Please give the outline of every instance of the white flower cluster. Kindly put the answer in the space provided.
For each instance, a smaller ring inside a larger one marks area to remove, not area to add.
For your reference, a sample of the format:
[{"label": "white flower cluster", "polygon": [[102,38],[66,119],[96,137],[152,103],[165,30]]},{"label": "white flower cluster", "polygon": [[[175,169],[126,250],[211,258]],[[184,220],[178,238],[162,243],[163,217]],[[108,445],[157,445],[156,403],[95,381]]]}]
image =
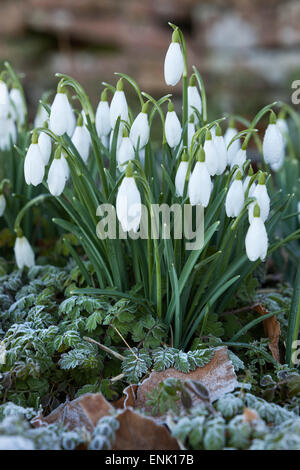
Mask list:
[{"label": "white flower cluster", "polygon": [[9,92],[6,82],[0,79],[0,150],[8,150],[11,146],[11,144],[15,144],[17,140],[17,126],[23,126],[25,121],[26,110],[23,97],[19,88],[12,88]]}]

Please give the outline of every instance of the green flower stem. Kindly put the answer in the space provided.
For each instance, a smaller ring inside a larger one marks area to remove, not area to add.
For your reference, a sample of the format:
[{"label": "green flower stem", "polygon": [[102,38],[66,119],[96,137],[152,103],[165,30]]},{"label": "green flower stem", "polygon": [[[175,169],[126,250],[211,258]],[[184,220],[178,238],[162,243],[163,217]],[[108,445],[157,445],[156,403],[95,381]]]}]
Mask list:
[{"label": "green flower stem", "polygon": [[41,194],[30,201],[21,209],[16,218],[14,228],[14,230],[17,234],[21,229],[21,223],[23,218],[26,213],[32,206],[43,203],[46,199],[52,197],[52,195],[50,194]]}]

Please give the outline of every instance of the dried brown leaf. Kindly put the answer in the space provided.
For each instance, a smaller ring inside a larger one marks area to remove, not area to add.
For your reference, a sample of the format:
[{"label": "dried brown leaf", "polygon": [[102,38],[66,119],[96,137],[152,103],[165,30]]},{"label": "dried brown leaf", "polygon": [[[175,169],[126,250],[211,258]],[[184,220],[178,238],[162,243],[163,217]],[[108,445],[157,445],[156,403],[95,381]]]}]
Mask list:
[{"label": "dried brown leaf", "polygon": [[118,400],[114,402],[112,402],[112,405],[117,409],[124,409],[130,407],[135,407],[136,394],[138,387],[138,385],[133,384],[135,385],[130,385],[123,390],[123,396]]},{"label": "dried brown leaf", "polygon": [[[280,363],[279,341],[280,337],[280,325],[275,315],[268,318],[263,321],[265,333],[270,341],[269,345],[268,345],[271,352],[273,358],[279,363]],[[260,304],[255,307],[255,309],[261,316],[265,315],[269,313],[267,309]]]}]

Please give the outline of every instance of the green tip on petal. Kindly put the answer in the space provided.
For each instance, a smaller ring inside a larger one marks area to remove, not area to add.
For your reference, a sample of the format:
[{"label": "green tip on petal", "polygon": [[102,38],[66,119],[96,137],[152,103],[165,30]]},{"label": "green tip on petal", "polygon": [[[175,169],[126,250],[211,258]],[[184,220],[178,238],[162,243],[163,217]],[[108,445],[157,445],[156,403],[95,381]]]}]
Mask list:
[{"label": "green tip on petal", "polygon": [[174,105],[171,100],[169,100],[168,107],[168,112],[173,112],[174,110]]},{"label": "green tip on petal", "polygon": [[196,86],[196,79],[194,74],[192,74],[189,81],[189,86],[191,87]]},{"label": "green tip on petal", "polygon": [[61,80],[58,84],[57,89],[57,93],[66,93],[66,88],[64,86],[63,80]]},{"label": "green tip on petal", "polygon": [[45,122],[44,120],[43,127],[46,129],[50,128],[49,127],[48,120],[46,120]]},{"label": "green tip on petal", "polygon": [[21,228],[19,227],[15,230],[16,232],[17,238],[22,238],[23,236],[23,232]]},{"label": "green tip on petal", "polygon": [[147,102],[143,104],[141,112],[147,114],[148,112],[149,105],[149,101],[147,101]]},{"label": "green tip on petal", "polygon": [[263,185],[265,184],[266,178],[265,174],[262,172],[260,172],[258,180],[258,184]]},{"label": "green tip on petal", "polygon": [[258,204],[255,204],[255,206],[253,212],[253,216],[256,217],[260,217],[260,208]]},{"label": "green tip on petal", "polygon": [[56,148],[54,155],[54,159],[60,159],[61,157],[61,153],[62,149],[60,145]]},{"label": "green tip on petal", "polygon": [[133,165],[131,161],[130,160],[126,168],[125,176],[128,177],[133,177]]},{"label": "green tip on petal", "polygon": [[238,171],[236,175],[235,179],[239,181],[240,180],[242,180],[242,175],[241,171]]},{"label": "green tip on petal", "polygon": [[222,136],[222,130],[219,124],[216,125],[216,130],[215,135],[218,136]]},{"label": "green tip on petal", "polygon": [[101,100],[102,102],[106,102],[108,101],[107,92],[107,88],[106,88],[102,91],[101,96]]},{"label": "green tip on petal", "polygon": [[202,146],[200,146],[200,147],[197,154],[197,161],[201,162],[205,162],[205,152]]},{"label": "green tip on petal", "polygon": [[123,91],[124,87],[123,86],[123,81],[121,77],[117,83],[116,90],[119,91]]},{"label": "green tip on petal", "polygon": [[122,134],[123,139],[125,136],[125,138],[128,137],[128,132],[126,127],[124,126]]},{"label": "green tip on petal", "polygon": [[243,142],[241,149],[242,147],[242,150],[247,150],[247,144],[244,140],[244,144]]},{"label": "green tip on petal", "polygon": [[269,123],[272,124],[276,124],[277,118],[276,119],[276,115],[273,110],[272,112],[271,110],[270,114],[270,118]]},{"label": "green tip on petal", "polygon": [[33,144],[37,144],[38,142],[38,134],[36,130],[34,130],[32,134],[32,136],[31,143]]},{"label": "green tip on petal", "polygon": [[81,113],[80,113],[77,120],[77,125],[78,127],[82,127],[83,125],[83,117]]},{"label": "green tip on petal", "polygon": [[286,119],[286,111],[283,109],[281,109],[278,116],[279,119]]},{"label": "green tip on petal", "polygon": [[212,140],[212,135],[210,130],[209,129],[206,131],[205,140],[207,141]]},{"label": "green tip on petal", "polygon": [[251,164],[248,171],[248,176],[252,177],[254,173],[252,166]]},{"label": "green tip on petal", "polygon": [[172,42],[177,43],[181,42],[180,41],[180,37],[179,33],[178,28],[176,28],[173,33],[172,36]]},{"label": "green tip on petal", "polygon": [[181,160],[182,161],[187,162],[188,160],[188,155],[185,147],[182,155]]}]

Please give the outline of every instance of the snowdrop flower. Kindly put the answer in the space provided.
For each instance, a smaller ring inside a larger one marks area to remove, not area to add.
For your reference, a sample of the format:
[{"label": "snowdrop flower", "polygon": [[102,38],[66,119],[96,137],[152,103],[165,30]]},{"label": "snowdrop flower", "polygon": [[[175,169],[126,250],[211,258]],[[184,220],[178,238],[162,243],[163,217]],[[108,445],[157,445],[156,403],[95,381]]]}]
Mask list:
[{"label": "snowdrop flower", "polygon": [[[193,74],[190,79],[189,85],[188,88],[188,117],[190,118],[191,115],[196,113],[195,112],[194,108],[198,111],[201,116],[202,110],[202,103],[200,94],[196,85],[196,82],[194,74]],[[196,120],[198,120],[197,114],[196,116]]]},{"label": "snowdrop flower", "polygon": [[118,167],[121,172],[124,172],[126,168],[126,164],[125,166],[124,163],[134,159],[135,158],[135,154],[134,149],[132,142],[128,136],[128,133],[126,128],[124,126],[123,132],[123,136],[120,147],[117,151],[117,157]]},{"label": "snowdrop flower", "polygon": [[20,230],[15,241],[14,251],[17,265],[19,269],[21,269],[25,266],[29,268],[35,265],[35,258],[33,250],[26,237],[24,237]]},{"label": "snowdrop flower", "polygon": [[111,129],[110,118],[110,110],[107,98],[107,89],[106,89],[102,92],[101,97],[101,99],[99,103],[96,111],[95,122],[97,133],[99,137],[106,136],[110,133]]},{"label": "snowdrop flower", "polygon": [[47,121],[49,117],[47,112],[45,108],[40,104],[38,107],[37,113],[35,117],[34,123],[34,127],[37,128],[43,127],[45,121]]},{"label": "snowdrop flower", "polygon": [[265,174],[260,172],[258,183],[253,191],[253,195],[256,199],[256,203],[253,202],[249,207],[248,212],[248,217],[251,224],[253,217],[253,212],[255,204],[257,203],[260,209],[260,216],[263,222],[267,220],[270,210],[270,200],[265,183]]},{"label": "snowdrop flower", "polygon": [[125,95],[123,88],[123,81],[124,80],[120,79],[117,84],[116,90],[112,99],[110,107],[110,121],[111,127],[113,130],[119,117],[120,117],[121,121],[128,121],[128,107]]},{"label": "snowdrop flower", "polygon": [[182,197],[183,197],[184,189],[186,178],[188,167],[188,157],[186,152],[184,150],[181,161],[178,167],[175,179],[175,184],[176,192],[177,196]]},{"label": "snowdrop flower", "polygon": [[263,141],[263,153],[265,162],[270,165],[278,165],[279,162],[283,161],[284,157],[284,148],[285,146],[283,137],[281,132],[279,128],[276,123],[276,114],[272,111],[270,115],[270,119],[269,124],[266,130]]},{"label": "snowdrop flower", "polygon": [[204,146],[204,150],[206,158],[205,161],[206,161],[206,165],[210,175],[213,176],[217,174],[218,168],[218,155],[212,139],[212,136],[210,130],[207,130],[205,140]]},{"label": "snowdrop flower", "polygon": [[233,158],[231,162],[230,168],[232,169],[236,164],[242,172],[243,170],[243,166],[246,161],[247,157],[246,145],[245,147],[243,144],[242,148],[240,148]]},{"label": "snowdrop flower", "polygon": [[197,161],[194,168],[189,180],[188,193],[191,205],[198,205],[202,204],[203,207],[207,207],[210,198],[212,187],[210,175],[205,161],[205,152],[203,148],[200,148],[198,155]]},{"label": "snowdrop flower", "polygon": [[[249,169],[248,174],[245,179],[243,183],[243,188],[246,198],[246,193],[248,189],[249,184],[254,174],[252,166],[250,165]],[[256,186],[255,181],[252,181],[252,183],[249,189],[248,196],[249,197],[253,197],[253,194]]]},{"label": "snowdrop flower", "polygon": [[142,210],[140,193],[139,192],[134,179],[132,163],[130,161],[127,166],[125,176],[119,188],[116,201],[116,210],[118,219],[121,224],[123,231],[126,232],[132,230],[137,233],[140,223]]},{"label": "snowdrop flower", "polygon": [[58,147],[55,152],[55,154],[49,170],[47,181],[50,193],[54,196],[60,196],[64,190],[66,182],[67,182],[69,175],[68,165],[61,151],[61,147]]},{"label": "snowdrop flower", "polygon": [[[117,148],[118,150],[122,142],[122,138],[123,132],[125,126],[121,123],[118,130],[117,143]],[[109,141],[109,148],[111,151],[112,147],[114,134],[115,130],[113,129],[110,134]]]},{"label": "snowdrop flower", "polygon": [[80,114],[78,118],[77,125],[75,129],[74,133],[72,137],[72,141],[79,154],[84,162],[85,164],[87,161],[89,156],[90,146],[91,140],[90,142],[90,137],[89,133],[87,129],[84,125],[83,122],[83,118],[81,114]]},{"label": "snowdrop flower", "polygon": [[17,88],[12,88],[10,92],[10,99],[12,104],[10,108],[13,118],[18,121],[21,126],[23,126],[25,121],[26,109],[21,91]]},{"label": "snowdrop flower", "polygon": [[7,118],[8,115],[10,110],[10,104],[9,95],[6,83],[2,80],[0,78],[0,118]]},{"label": "snowdrop flower", "polygon": [[280,113],[278,118],[276,124],[282,134],[285,142],[286,140],[286,136],[287,136],[289,132],[288,125],[286,120],[281,113]]},{"label": "snowdrop flower", "polygon": [[143,148],[138,150],[138,154],[140,161],[144,168],[145,164],[145,147]]},{"label": "snowdrop flower", "polygon": [[180,44],[179,33],[177,29],[173,32],[172,41],[169,47],[165,58],[164,67],[164,73],[165,81],[167,85],[175,86],[178,83],[182,76],[184,68],[184,62]]},{"label": "snowdrop flower", "polygon": [[218,175],[223,174],[226,168],[227,164],[227,151],[225,141],[223,137],[221,128],[218,124],[215,131],[215,135],[213,138],[213,145],[216,151],[217,155],[217,159],[218,165],[216,173]]},{"label": "snowdrop flower", "polygon": [[110,147],[110,137],[108,136],[102,136],[101,135],[100,140],[103,146],[107,149],[111,148]]},{"label": "snowdrop flower", "polygon": [[42,182],[43,180],[45,169],[45,163],[38,144],[38,137],[35,131],[32,136],[32,141],[27,152],[24,163],[24,172],[25,180],[28,185],[31,184],[34,186],[36,186]]},{"label": "snowdrop flower", "polygon": [[74,111],[68,99],[68,126],[66,131],[67,135],[71,138],[73,135],[76,125],[76,119]]},{"label": "snowdrop flower", "polygon": [[137,148],[137,147],[141,148],[145,147],[148,142],[150,133],[150,129],[149,125],[148,116],[147,114],[149,102],[146,102],[143,106],[141,111],[135,119],[131,126],[130,133],[130,138],[134,147]]},{"label": "snowdrop flower", "polygon": [[67,132],[68,136],[73,127],[74,129],[74,120],[73,111],[69,103],[68,97],[63,89],[59,88],[60,91],[58,91],[55,97],[51,108],[49,124],[50,129],[57,135],[60,136]]},{"label": "snowdrop flower", "polygon": [[192,114],[189,120],[187,130],[188,144],[188,148],[190,149],[192,144],[192,140],[194,135],[196,131],[194,120],[194,115]]},{"label": "snowdrop flower", "polygon": [[4,195],[0,193],[0,217],[2,217],[5,211],[6,207],[6,200]]},{"label": "snowdrop flower", "polygon": [[246,252],[249,260],[253,262],[259,259],[264,261],[266,257],[268,248],[268,238],[266,229],[263,221],[260,215],[260,209],[257,203],[254,208],[253,218],[246,235],[245,242]]},{"label": "snowdrop flower", "polygon": [[238,171],[235,179],[229,188],[226,198],[225,205],[226,213],[228,217],[238,217],[243,208],[244,204],[244,193],[242,180],[242,176],[240,171]]},{"label": "snowdrop flower", "polygon": [[[50,158],[52,149],[52,141],[50,136],[44,132],[41,132],[38,139],[38,144],[44,161],[45,167],[49,162]],[[45,121],[43,127],[47,129],[48,125],[47,121]]]},{"label": "snowdrop flower", "polygon": [[174,109],[174,107],[173,103],[169,99],[168,110],[165,121],[165,134],[168,145],[172,148],[176,147],[179,144],[181,137],[182,130],[180,122]]},{"label": "snowdrop flower", "polygon": [[240,141],[239,139],[235,140],[230,146],[228,149],[228,147],[233,138],[235,137],[238,132],[239,131],[235,128],[234,121],[231,121],[224,135],[224,138],[227,149],[228,163],[230,166],[236,154],[240,149],[241,148]]}]

